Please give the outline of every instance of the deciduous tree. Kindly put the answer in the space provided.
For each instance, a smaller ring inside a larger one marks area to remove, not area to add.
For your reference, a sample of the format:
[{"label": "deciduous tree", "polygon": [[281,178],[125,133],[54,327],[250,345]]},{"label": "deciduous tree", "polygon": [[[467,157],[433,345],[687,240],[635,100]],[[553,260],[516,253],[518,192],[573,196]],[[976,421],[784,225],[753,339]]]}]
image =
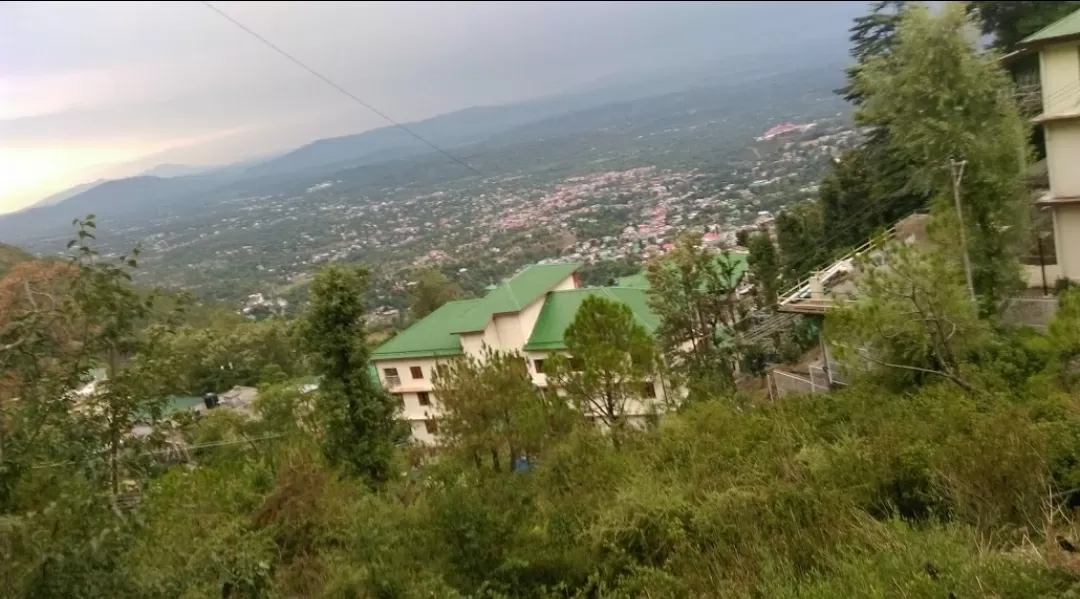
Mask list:
[{"label": "deciduous tree", "polygon": [[987,339],[987,330],[965,290],[963,272],[955,257],[938,251],[898,245],[892,248],[883,266],[875,266],[867,260],[862,263],[856,281],[855,299],[845,302],[826,318],[825,337],[856,376],[867,372],[878,381],[884,380],[906,385],[921,382],[928,377],[941,377],[968,391],[975,391],[974,386],[965,379],[962,366],[974,350]]},{"label": "deciduous tree", "polygon": [[516,352],[503,352],[485,348],[483,357],[463,356],[440,366],[434,379],[435,395],[443,410],[439,433],[442,442],[468,456],[478,464],[488,462],[494,471],[511,471],[517,459],[533,457],[553,439],[560,437],[577,417],[570,413],[568,404],[553,393],[544,393],[533,384],[524,358]]},{"label": "deciduous tree", "polygon": [[[860,114],[885,123],[893,150],[911,162],[911,189],[933,196],[936,216],[943,228],[958,228],[954,198],[954,185],[957,181],[976,287],[984,313],[996,310],[999,301],[1020,284],[1018,256],[1028,238],[1029,202],[1024,193],[1028,131],[1015,103],[1012,83],[995,57],[977,50],[963,7],[948,3],[935,15],[922,5],[906,11],[893,52],[887,57],[871,59],[860,72],[856,86],[865,95]],[[963,163],[962,178],[957,165]]]},{"label": "deciduous tree", "polygon": [[724,254],[715,254],[703,247],[701,233],[690,231],[679,238],[674,249],[662,258],[650,262],[645,272],[650,284],[649,305],[660,318],[660,324],[656,332],[659,344],[667,363],[695,398],[706,398],[729,391],[734,381],[731,350],[732,326],[741,316],[736,292],[743,273],[738,272],[734,261]]}]

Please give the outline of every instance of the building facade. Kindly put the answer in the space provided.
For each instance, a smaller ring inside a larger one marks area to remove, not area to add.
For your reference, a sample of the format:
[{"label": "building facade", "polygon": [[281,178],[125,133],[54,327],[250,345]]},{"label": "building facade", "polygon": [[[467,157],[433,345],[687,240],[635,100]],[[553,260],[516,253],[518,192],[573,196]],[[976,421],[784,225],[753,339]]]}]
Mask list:
[{"label": "building facade", "polygon": [[[449,302],[383,344],[372,353],[371,360],[383,385],[402,403],[402,417],[410,423],[414,441],[430,445],[438,443],[438,423],[443,414],[433,383],[436,367],[461,356],[483,357],[485,347],[499,351],[520,353],[526,360],[534,384],[541,388],[549,387],[543,369],[544,360],[554,353],[564,352],[563,333],[571,323],[582,301],[588,296],[599,295],[629,306],[637,320],[651,333],[660,321],[649,308],[645,289],[625,287],[582,287],[577,274],[578,264],[530,265],[491,290],[482,298]],[[630,418],[644,418],[664,401],[663,385],[654,384],[652,392],[643,389],[641,400],[626,406]]]},{"label": "building facade", "polygon": [[1025,52],[1038,52],[1042,112],[1032,120],[1043,129],[1046,152],[1046,162],[1049,191],[1037,200],[1037,205],[1051,212],[1056,264],[1045,266],[1047,278],[1052,282],[1060,278],[1080,281],[1080,11],[1077,11],[1025,39],[1021,44]]}]

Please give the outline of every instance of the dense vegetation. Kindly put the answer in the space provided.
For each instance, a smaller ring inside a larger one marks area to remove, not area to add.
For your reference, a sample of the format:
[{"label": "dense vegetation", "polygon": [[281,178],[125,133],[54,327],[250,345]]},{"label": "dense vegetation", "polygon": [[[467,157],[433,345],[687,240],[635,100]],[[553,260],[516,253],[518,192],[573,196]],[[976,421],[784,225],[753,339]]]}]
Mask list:
[{"label": "dense vegetation", "polygon": [[[1075,396],[1080,339],[1080,289],[1063,290],[1057,313],[1045,333],[1005,326],[987,301],[1008,289],[983,269],[971,297],[948,203],[931,201],[930,244],[890,247],[882,264],[863,263],[858,297],[828,315],[822,335],[843,361],[852,384],[841,391],[774,402],[737,389],[734,364],[743,353],[732,327],[743,315],[732,273],[721,271],[692,232],[664,259],[647,264],[651,304],[662,324],[650,337],[625,307],[599,298],[584,303],[565,335],[570,354],[544,368],[566,393],[563,397],[535,388],[519,355],[498,353],[452,362],[436,374],[437,397],[444,398],[440,450],[410,446],[393,418],[397,405],[369,376],[364,299],[371,275],[363,268],[329,267],[311,282],[309,306],[297,321],[237,322],[131,286],[138,251],[112,260],[96,253],[94,219],[79,223],[69,262],[21,265],[0,281],[0,586],[3,597],[142,598],[593,598],[1076,597],[1080,590],[1075,509],[1080,503],[1080,413]],[[931,131],[967,131],[975,115],[983,120],[977,133],[965,136],[974,260],[994,260],[1009,274],[1023,236],[995,237],[995,222],[1011,214],[1019,174],[1000,157],[1017,147],[1016,107],[991,108],[961,89],[971,115],[906,107],[930,97],[947,107],[955,86],[1008,86],[996,64],[962,42],[967,25],[961,8],[948,5],[939,13],[906,7],[889,58],[865,63],[856,78],[865,110],[912,110],[884,129],[916,176],[940,157]],[[220,408],[197,418],[163,418],[170,394],[216,390],[235,384],[260,384],[253,417]],[[643,383],[661,384],[671,411],[634,421],[631,408]],[[428,272],[413,301],[418,314],[456,295],[443,278]],[[762,251],[768,236],[754,233],[752,277],[781,276],[785,254]],[[71,393],[94,367],[105,367],[109,379],[83,398]],[[953,181],[927,174],[918,193],[936,200]],[[914,98],[892,84],[917,81],[923,93]],[[146,436],[128,434],[139,424],[154,425]],[[956,73],[922,80],[924,70]],[[318,375],[317,391],[301,384]],[[986,102],[1013,97],[988,92]]]},{"label": "dense vegetation", "polygon": [[[1025,180],[1021,165],[1026,132],[1013,105],[1007,118],[1001,119],[998,95],[1016,95],[997,62],[1000,52],[972,53],[969,37],[952,35],[962,17],[958,10],[952,23],[909,28],[905,37],[897,34],[897,24],[917,2],[884,1],[876,3],[868,16],[857,19],[851,31],[853,67],[848,70],[848,83],[840,92],[856,106],[856,122],[873,131],[859,146],[846,153],[824,176],[818,199],[791,207],[776,218],[780,278],[789,285],[911,213],[953,200],[952,178],[956,179],[968,211],[966,226],[971,245],[976,284],[985,303],[1001,297],[1015,282],[1015,275],[994,261],[1000,251],[1019,255],[1028,250],[1026,244],[1002,237],[988,222],[1028,222],[1028,206],[1018,192]],[[966,12],[978,19],[984,34],[993,36],[995,49],[1010,52],[1020,40],[1080,7],[1076,2],[997,2],[968,2]],[[929,55],[922,49],[953,44],[944,55]],[[1029,227],[1011,227],[1006,235],[1026,233]],[[994,129],[984,129],[984,123],[993,123]]]}]

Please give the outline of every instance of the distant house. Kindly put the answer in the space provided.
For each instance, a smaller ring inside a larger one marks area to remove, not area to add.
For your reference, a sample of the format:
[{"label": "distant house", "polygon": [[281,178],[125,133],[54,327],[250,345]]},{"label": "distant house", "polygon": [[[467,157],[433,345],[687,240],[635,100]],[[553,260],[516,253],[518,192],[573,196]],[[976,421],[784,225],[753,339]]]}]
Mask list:
[{"label": "distant house", "polygon": [[[652,333],[660,321],[648,306],[646,290],[639,288],[581,287],[577,274],[578,264],[550,264],[529,266],[491,290],[483,298],[450,302],[378,347],[370,356],[381,382],[402,404],[404,418],[410,422],[414,440],[427,444],[437,444],[438,422],[442,412],[432,381],[436,366],[464,355],[480,357],[485,346],[502,351],[518,351],[527,359],[530,376],[538,387],[547,388],[547,381],[543,369],[545,358],[565,350],[563,334],[574,318],[584,298],[596,294],[628,305],[638,321]],[[628,409],[633,417],[644,418],[663,397],[663,385],[654,384],[652,390],[643,390],[641,401]]]}]

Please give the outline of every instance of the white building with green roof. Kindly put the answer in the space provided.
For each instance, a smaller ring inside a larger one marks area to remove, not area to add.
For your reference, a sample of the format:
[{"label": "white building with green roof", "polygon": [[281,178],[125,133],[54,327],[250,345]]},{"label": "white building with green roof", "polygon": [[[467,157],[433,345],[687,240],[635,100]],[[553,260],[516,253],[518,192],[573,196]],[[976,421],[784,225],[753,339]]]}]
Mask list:
[{"label": "white building with green roof", "polygon": [[[441,410],[433,389],[432,378],[437,365],[461,355],[481,356],[485,346],[502,351],[517,351],[527,358],[529,371],[538,386],[547,387],[542,363],[549,354],[564,350],[563,333],[573,320],[584,297],[598,294],[628,305],[640,323],[652,333],[660,319],[648,308],[646,290],[640,288],[608,287],[582,288],[576,272],[580,264],[552,264],[529,266],[491,290],[483,298],[449,302],[378,347],[372,354],[371,359],[384,386],[401,400],[404,418],[410,422],[414,439],[427,444],[436,444]],[[649,405],[631,407],[631,412],[648,412]],[[663,387],[656,384],[654,396],[662,400]]]}]

